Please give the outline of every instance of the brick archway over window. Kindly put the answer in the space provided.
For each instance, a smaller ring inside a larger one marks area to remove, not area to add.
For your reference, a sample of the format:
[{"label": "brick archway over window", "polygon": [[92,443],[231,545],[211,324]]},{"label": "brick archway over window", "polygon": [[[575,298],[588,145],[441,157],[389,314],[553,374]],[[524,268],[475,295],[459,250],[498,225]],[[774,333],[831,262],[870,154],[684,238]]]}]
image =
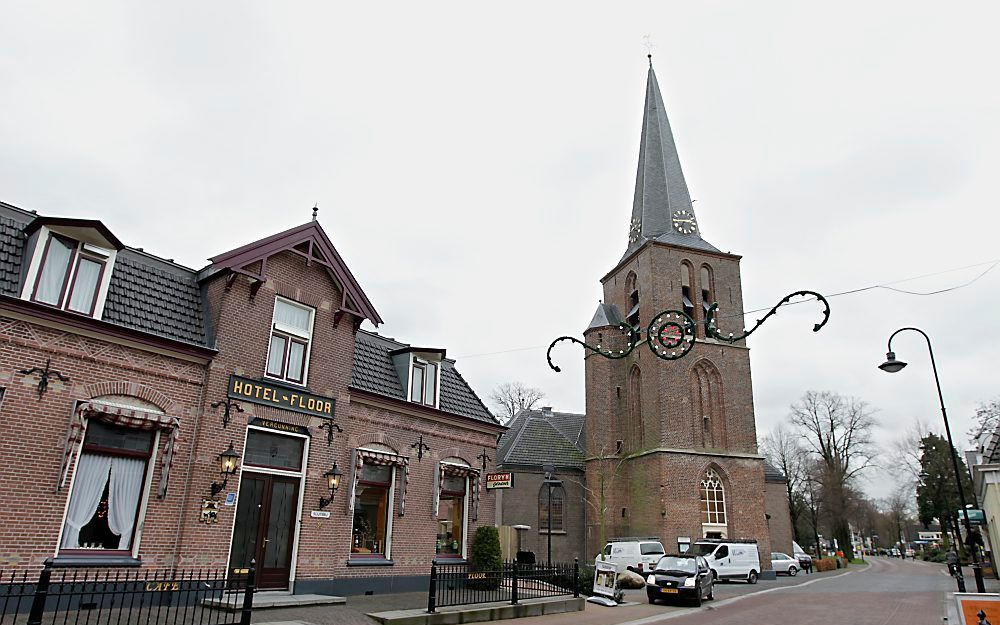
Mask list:
[{"label": "brick archway over window", "polygon": [[375,432],[358,436],[350,446],[353,447],[361,447],[365,445],[374,443],[384,445],[393,449],[395,453],[400,454],[402,447],[399,442],[392,437],[382,432]]},{"label": "brick archway over window", "polygon": [[706,359],[701,359],[690,369],[690,388],[692,431],[694,444],[701,447],[723,449],[727,447],[727,426],[725,410],[725,400],[721,374],[712,362]]},{"label": "brick archway over window", "polygon": [[166,395],[152,387],[128,381],[106,381],[84,386],[84,392],[89,399],[109,395],[117,395],[137,397],[154,405],[168,414],[176,414],[182,407]]}]

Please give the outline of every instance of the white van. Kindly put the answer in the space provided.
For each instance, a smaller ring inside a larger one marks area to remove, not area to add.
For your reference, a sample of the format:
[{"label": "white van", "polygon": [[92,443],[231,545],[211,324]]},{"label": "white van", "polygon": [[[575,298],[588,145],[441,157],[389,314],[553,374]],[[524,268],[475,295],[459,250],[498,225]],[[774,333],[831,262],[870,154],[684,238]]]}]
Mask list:
[{"label": "white van", "polygon": [[756,584],[762,570],[756,541],[739,541],[703,540],[695,543],[692,548],[693,553],[704,556],[717,579],[722,580],[744,580],[751,584]]},{"label": "white van", "polygon": [[[603,561],[614,564],[619,574],[630,568],[641,573],[654,570],[657,563],[665,553],[661,541],[656,537],[627,537],[611,539],[605,546],[603,552],[604,557]],[[601,555],[598,555],[594,563],[602,561]]]}]

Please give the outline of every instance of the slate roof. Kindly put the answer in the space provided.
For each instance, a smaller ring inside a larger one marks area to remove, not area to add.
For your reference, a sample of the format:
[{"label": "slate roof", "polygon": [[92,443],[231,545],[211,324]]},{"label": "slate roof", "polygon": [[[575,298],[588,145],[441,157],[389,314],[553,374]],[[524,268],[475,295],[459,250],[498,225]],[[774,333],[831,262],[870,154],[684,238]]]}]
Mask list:
[{"label": "slate roof", "polygon": [[205,318],[200,288],[194,271],[161,260],[139,251],[127,248],[118,253],[112,275],[102,319],[108,322],[157,335],[200,345],[206,345]]},{"label": "slate roof", "polygon": [[769,463],[765,462],[764,465],[764,470],[765,482],[780,483],[787,483],[787,478],[783,472]]},{"label": "slate roof", "polygon": [[616,327],[621,323],[622,318],[617,308],[614,304],[608,304],[603,302],[599,304],[594,316],[587,329],[597,328],[611,326]]},{"label": "slate roof", "polygon": [[623,259],[650,240],[714,252],[721,252],[702,238],[699,225],[695,231],[689,234],[681,234],[673,227],[672,218],[674,211],[685,210],[694,218],[694,208],[682,169],[673,135],[655,74],[651,64],[648,71],[640,149],[630,229],[629,243]]},{"label": "slate roof", "polygon": [[540,466],[544,464],[552,464],[557,467],[583,469],[585,456],[584,449],[584,432],[585,414],[555,412],[548,410],[523,410],[512,419],[498,446],[498,465]]},{"label": "slate roof", "polygon": [[[351,385],[355,388],[395,399],[406,401],[406,395],[391,358],[391,351],[411,347],[394,339],[360,329],[355,336],[355,351]],[[499,423],[455,367],[455,361],[446,358],[441,361],[441,383],[439,407],[442,411],[495,425]]]},{"label": "slate roof", "polygon": [[[10,296],[18,296],[20,292],[20,278],[24,245],[26,238],[23,233],[23,228],[32,220],[20,218],[20,213],[6,211],[0,212],[0,294]],[[0,207],[7,208],[7,205],[0,203]]]}]

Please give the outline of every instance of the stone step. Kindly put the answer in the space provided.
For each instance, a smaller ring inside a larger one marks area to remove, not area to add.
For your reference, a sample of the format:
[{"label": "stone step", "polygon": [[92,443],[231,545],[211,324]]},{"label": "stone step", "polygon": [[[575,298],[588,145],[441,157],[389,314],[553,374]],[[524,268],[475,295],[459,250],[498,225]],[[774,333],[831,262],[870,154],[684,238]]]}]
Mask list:
[{"label": "stone step", "polygon": [[[253,606],[254,610],[272,608],[300,607],[322,605],[341,605],[346,603],[346,598],[339,596],[312,594],[290,594],[283,592],[257,592],[254,597]],[[242,610],[244,597],[243,593],[233,593],[222,597],[202,600],[202,604],[207,607],[234,612]]]}]

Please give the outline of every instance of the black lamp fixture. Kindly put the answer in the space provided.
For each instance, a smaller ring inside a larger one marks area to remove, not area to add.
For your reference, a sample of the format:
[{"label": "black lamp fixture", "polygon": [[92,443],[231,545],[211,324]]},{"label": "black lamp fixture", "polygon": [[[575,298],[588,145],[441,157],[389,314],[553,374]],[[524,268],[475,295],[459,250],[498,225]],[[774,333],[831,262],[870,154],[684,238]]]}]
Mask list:
[{"label": "black lamp fixture", "polygon": [[235,473],[238,467],[239,455],[234,449],[234,445],[231,441],[228,449],[221,453],[218,458],[220,463],[220,473],[224,479],[221,483],[213,482],[211,486],[211,496],[214,498],[226,487],[229,477]]},{"label": "black lamp fixture", "polygon": [[900,371],[907,366],[908,363],[896,359],[894,351],[888,351],[886,356],[887,360],[878,367],[882,370],[891,373],[895,373]]},{"label": "black lamp fixture", "polygon": [[336,491],[338,490],[343,473],[339,471],[336,463],[334,463],[331,469],[326,472],[323,476],[327,481],[327,485],[330,491],[330,498],[320,497],[318,508],[322,510],[332,502]]}]

